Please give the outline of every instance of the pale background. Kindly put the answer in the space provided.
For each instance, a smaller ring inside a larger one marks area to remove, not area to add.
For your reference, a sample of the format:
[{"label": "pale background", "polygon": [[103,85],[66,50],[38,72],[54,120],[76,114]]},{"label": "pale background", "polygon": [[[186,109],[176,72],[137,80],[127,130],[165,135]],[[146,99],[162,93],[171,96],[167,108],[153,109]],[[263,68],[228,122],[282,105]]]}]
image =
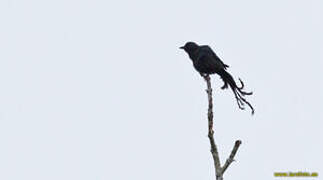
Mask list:
[{"label": "pale background", "polygon": [[209,44],[225,62],[231,66],[229,70],[236,78],[241,77],[246,85],[246,90],[254,90],[254,95],[248,98],[257,111],[253,118],[248,111],[239,111],[231,91],[220,91],[222,83],[218,76],[212,76],[215,95],[215,112],[216,140],[219,147],[222,163],[227,157],[236,139],[242,139],[242,144],[234,162],[225,173],[225,179],[272,180],[274,171],[303,171],[323,173],[322,159],[323,145],[322,139],[323,97],[322,69],[323,65],[323,0],[269,0],[265,1],[247,0],[157,0],[121,0],[117,1],[91,0],[58,0],[54,1],[32,0],[0,0],[0,180],[170,180],[214,180],[213,162],[210,154],[207,133],[205,82],[193,68],[187,54],[177,48],[187,41],[195,41],[201,44]]}]

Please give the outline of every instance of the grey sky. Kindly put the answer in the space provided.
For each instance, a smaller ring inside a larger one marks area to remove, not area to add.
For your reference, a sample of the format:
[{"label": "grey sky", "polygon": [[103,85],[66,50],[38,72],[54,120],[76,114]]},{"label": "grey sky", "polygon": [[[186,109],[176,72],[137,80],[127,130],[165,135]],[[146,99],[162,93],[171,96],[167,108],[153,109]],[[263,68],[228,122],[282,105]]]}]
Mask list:
[{"label": "grey sky", "polygon": [[212,76],[214,90],[216,140],[219,147],[222,163],[227,157],[236,139],[242,139],[242,144],[236,157],[236,162],[231,165],[225,175],[224,179],[255,179],[272,180],[274,171],[310,171],[323,172],[322,113],[323,21],[323,2],[318,0],[276,0],[266,1],[244,0],[191,0],[181,1],[161,0],[157,1],[139,0],[135,1],[123,0],[118,1],[88,0],[81,1],[71,0],[43,1],[39,0],[0,0],[0,180],[94,180],[121,180],[134,179],[143,180],[214,179],[213,168],[208,142],[206,113],[207,103],[204,81],[193,68],[187,54],[179,49],[186,41],[195,41],[201,44],[209,44],[229,67],[232,74],[243,79],[247,89],[255,92],[249,99],[256,109],[255,116],[250,116],[250,111],[240,111],[235,103],[232,92],[219,90],[222,83],[218,76]]}]

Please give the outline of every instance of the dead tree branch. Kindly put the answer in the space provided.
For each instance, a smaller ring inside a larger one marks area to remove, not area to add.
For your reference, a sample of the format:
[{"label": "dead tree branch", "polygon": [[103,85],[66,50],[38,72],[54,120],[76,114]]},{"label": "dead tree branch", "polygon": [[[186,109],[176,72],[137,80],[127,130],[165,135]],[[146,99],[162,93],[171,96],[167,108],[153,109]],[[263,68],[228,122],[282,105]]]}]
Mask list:
[{"label": "dead tree branch", "polygon": [[224,173],[229,166],[234,160],[234,158],[241,143],[241,140],[237,140],[235,143],[235,144],[228,159],[226,161],[223,167],[222,166],[222,170],[221,173],[224,174]]},{"label": "dead tree branch", "polygon": [[206,90],[208,97],[208,137],[210,142],[211,148],[211,153],[213,158],[215,170],[216,178],[216,180],[223,180],[223,175],[226,170],[234,160],[234,158],[241,143],[240,139],[236,141],[234,146],[229,157],[226,161],[223,167],[221,167],[220,159],[217,147],[215,143],[214,136],[213,123],[214,125],[213,118],[213,102],[212,93],[211,80],[209,75],[205,75],[201,74],[201,75],[205,80],[207,84],[207,90]]}]

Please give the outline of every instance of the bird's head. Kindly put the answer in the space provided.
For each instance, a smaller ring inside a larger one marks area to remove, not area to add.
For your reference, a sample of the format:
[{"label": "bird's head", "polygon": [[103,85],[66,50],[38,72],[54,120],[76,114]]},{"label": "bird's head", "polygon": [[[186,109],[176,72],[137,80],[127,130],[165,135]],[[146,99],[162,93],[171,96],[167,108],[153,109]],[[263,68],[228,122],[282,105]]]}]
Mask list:
[{"label": "bird's head", "polygon": [[193,42],[188,42],[183,46],[179,48],[182,49],[186,51],[188,53],[192,53],[198,49],[199,47],[200,46]]}]

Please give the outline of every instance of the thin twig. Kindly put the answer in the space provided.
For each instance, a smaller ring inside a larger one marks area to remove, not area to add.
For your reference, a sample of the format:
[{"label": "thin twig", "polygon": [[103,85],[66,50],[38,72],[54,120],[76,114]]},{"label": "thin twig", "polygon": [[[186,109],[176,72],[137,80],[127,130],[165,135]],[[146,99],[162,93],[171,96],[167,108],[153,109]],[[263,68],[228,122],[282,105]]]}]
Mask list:
[{"label": "thin twig", "polygon": [[233,148],[229,157],[226,161],[223,167],[222,168],[222,172],[220,173],[224,174],[224,173],[229,166],[234,160],[234,158],[240,145],[241,145],[241,140],[237,140],[235,143]]}]

